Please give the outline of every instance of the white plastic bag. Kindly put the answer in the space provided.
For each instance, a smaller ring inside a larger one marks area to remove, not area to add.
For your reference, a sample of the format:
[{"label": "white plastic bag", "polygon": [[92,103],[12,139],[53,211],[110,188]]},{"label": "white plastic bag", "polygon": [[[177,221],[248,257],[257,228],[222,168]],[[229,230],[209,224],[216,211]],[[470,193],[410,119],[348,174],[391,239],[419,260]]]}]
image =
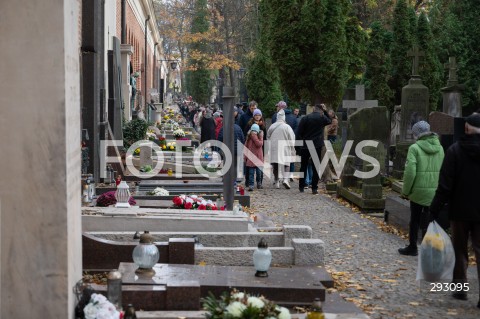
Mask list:
[{"label": "white plastic bag", "polygon": [[430,282],[451,282],[453,275],[453,271],[455,263],[455,256],[453,246],[449,236],[442,228],[439,224],[434,221],[429,224],[427,231],[420,247],[419,252],[417,275],[417,281],[424,280]]}]

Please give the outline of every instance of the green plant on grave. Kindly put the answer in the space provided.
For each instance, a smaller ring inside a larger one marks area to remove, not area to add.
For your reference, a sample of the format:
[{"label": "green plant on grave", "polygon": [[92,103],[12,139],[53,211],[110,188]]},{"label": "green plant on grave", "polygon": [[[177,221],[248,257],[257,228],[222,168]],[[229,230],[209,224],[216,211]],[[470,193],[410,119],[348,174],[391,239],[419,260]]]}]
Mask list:
[{"label": "green plant on grave", "polygon": [[140,172],[147,173],[152,171],[153,169],[151,165],[145,165],[140,168]]},{"label": "green plant on grave", "polygon": [[147,130],[150,125],[149,123],[142,119],[134,119],[125,123],[123,129],[123,143],[125,148],[127,149],[134,143],[140,140],[145,139]]}]

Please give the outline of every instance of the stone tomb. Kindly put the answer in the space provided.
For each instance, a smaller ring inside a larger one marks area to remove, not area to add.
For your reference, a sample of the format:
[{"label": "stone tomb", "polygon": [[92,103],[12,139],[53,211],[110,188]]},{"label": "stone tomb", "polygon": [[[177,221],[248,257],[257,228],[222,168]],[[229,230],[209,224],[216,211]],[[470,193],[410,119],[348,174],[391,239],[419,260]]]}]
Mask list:
[{"label": "stone tomb", "polygon": [[218,230],[236,232],[248,231],[248,216],[244,213],[235,215],[230,211],[215,211],[209,210],[201,211],[195,210],[173,209],[138,208],[92,207],[82,207],[82,231],[135,231],[139,230],[156,231],[210,231],[214,232]]},{"label": "stone tomb", "polygon": [[[333,281],[331,277],[323,268],[315,267],[300,267],[286,268],[272,267],[269,271],[269,277],[265,278],[254,277],[255,269],[251,267],[245,267],[235,266],[231,267],[207,265],[202,266],[188,265],[157,264],[154,266],[155,276],[148,276],[135,274],[136,266],[132,263],[120,263],[119,270],[122,274],[123,294],[123,303],[133,303],[137,309],[150,310],[200,310],[200,299],[208,296],[209,291],[218,297],[224,292],[234,287],[251,294],[260,294],[271,300],[283,305],[296,304],[294,305],[309,304],[316,298],[325,301],[325,287],[329,288],[333,287]],[[99,286],[94,286],[100,292],[106,288]],[[132,295],[129,291],[137,291],[136,295]]]},{"label": "stone tomb", "polygon": [[[253,262],[251,257],[261,238],[265,238],[272,253],[272,264],[288,266],[293,265],[324,265],[324,243],[319,239],[312,238],[312,232],[310,226],[296,225],[285,225],[281,227],[256,227],[243,232],[237,231],[230,232],[219,229],[214,232],[205,232],[201,230],[193,231],[175,231],[151,232],[162,255],[160,262],[169,263],[169,259],[165,249],[171,246],[172,239],[179,240],[189,240],[196,239],[195,251],[183,252],[184,258],[191,253],[191,258],[196,264],[201,263],[230,266],[252,266]],[[84,264],[87,263],[90,269],[112,268],[105,266],[125,261],[131,261],[130,256],[133,248],[137,243],[132,240],[135,230],[129,231],[108,231],[84,232],[84,247],[88,247],[88,253],[95,256],[86,256],[84,250]],[[187,243],[182,243],[184,249]]]},{"label": "stone tomb", "polygon": [[[342,176],[341,182],[337,187],[337,194],[356,205],[364,212],[376,212],[383,211],[385,207],[385,198],[384,196],[379,173],[375,177],[361,180],[354,176],[354,172],[356,167],[355,162],[355,156],[348,156]],[[366,172],[373,169],[373,165],[365,163],[364,162],[362,171]]]},{"label": "stone tomb", "polygon": [[167,190],[171,193],[179,194],[196,193],[194,194],[213,193],[221,193],[223,190],[223,183],[218,179],[212,181],[200,181],[178,180],[171,180],[167,181],[159,180],[147,180],[141,181],[138,185],[140,191],[151,191],[158,187],[163,188]]},{"label": "stone tomb", "polygon": [[[135,193],[134,197],[137,203],[137,205],[143,208],[171,208],[173,204],[172,200],[176,195],[161,196],[149,195],[144,191],[140,191]],[[250,196],[246,195],[235,195],[233,200],[239,200],[239,203],[243,206],[250,207]],[[205,200],[211,200],[215,203],[219,194],[223,193],[221,191],[217,193],[201,195]],[[187,195],[190,193],[181,193]]]}]

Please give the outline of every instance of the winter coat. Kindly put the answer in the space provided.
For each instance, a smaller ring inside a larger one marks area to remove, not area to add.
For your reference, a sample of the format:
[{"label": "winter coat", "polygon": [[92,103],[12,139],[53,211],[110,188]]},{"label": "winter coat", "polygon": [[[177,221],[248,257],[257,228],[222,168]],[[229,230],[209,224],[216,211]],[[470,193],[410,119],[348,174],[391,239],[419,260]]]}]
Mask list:
[{"label": "winter coat", "polygon": [[215,136],[217,140],[218,138],[218,137],[220,130],[223,126],[223,118],[221,117],[219,117],[215,119],[215,126],[216,124],[215,131]]},{"label": "winter coat", "polygon": [[238,124],[244,133],[245,138],[247,132],[246,127],[249,121],[253,118],[253,114],[250,110],[249,107],[246,112],[240,116],[240,118]]},{"label": "winter coat", "polygon": [[[243,133],[240,127],[236,124],[234,124],[234,156],[238,155],[237,154],[237,147],[239,141],[242,145],[245,143],[245,138]],[[219,132],[218,140],[223,143],[224,128],[225,127],[222,127]]]},{"label": "winter coat", "polygon": [[[269,128],[267,132],[267,138],[269,141],[269,145],[270,163],[277,163],[287,165],[292,161],[288,158],[295,155],[294,143],[295,141],[295,135],[292,128],[289,125],[282,121],[277,121],[276,123],[272,124]],[[280,143],[279,141],[284,141]]]},{"label": "winter coat", "polygon": [[440,173],[439,184],[430,208],[431,211],[434,215],[439,212],[446,203],[448,203],[449,213],[449,219],[453,221],[480,222],[480,205],[477,196],[480,196],[480,134],[474,135],[467,135],[459,141],[455,143],[447,150],[443,164]]},{"label": "winter coat", "polygon": [[258,133],[249,131],[250,132],[245,143],[245,149],[247,149],[262,163],[254,163],[251,159],[246,156],[244,156],[244,160],[246,164],[247,167],[262,167],[264,158],[263,157],[263,152],[262,148],[263,144],[263,136],[261,139]]},{"label": "winter coat", "polygon": [[411,145],[408,150],[404,173],[402,193],[406,196],[413,202],[423,206],[430,206],[436,191],[438,184],[440,170],[444,157],[444,152],[437,135],[433,133],[429,132],[427,134],[419,137],[415,144]]},{"label": "winter coat", "polygon": [[319,148],[321,149],[324,145],[324,132],[325,126],[331,124],[331,119],[327,116],[320,112],[314,112],[302,117],[298,129],[297,140],[303,140],[303,146],[299,147],[299,149],[308,149],[305,141],[312,140],[315,148]]},{"label": "winter coat", "polygon": [[200,142],[202,143],[206,141],[212,140],[216,140],[215,133],[215,123],[213,118],[211,117],[207,118],[203,117],[200,124],[201,126],[201,138]]},{"label": "winter coat", "polygon": [[[291,127],[295,134],[296,130],[297,132],[298,123],[297,118],[292,112],[290,109],[284,109],[286,119],[285,120],[287,124]],[[272,117],[271,123],[273,124],[276,123],[277,119],[277,113],[274,113]]]}]

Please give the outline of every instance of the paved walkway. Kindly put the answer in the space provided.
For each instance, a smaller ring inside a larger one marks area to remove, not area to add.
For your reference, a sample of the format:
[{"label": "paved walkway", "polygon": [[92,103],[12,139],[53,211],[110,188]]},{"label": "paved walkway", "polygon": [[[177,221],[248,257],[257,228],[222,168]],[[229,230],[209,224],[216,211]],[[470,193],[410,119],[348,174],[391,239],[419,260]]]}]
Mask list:
[{"label": "paved walkway", "polygon": [[470,284],[472,293],[468,301],[457,301],[445,293],[434,293],[429,291],[431,287],[420,289],[416,282],[417,257],[399,255],[397,249],[405,245],[407,241],[396,234],[385,232],[380,225],[368,218],[363,218],[360,214],[338,204],[335,200],[324,195],[312,195],[309,189],[302,194],[298,192],[298,182],[291,183],[292,189],[274,189],[269,181],[265,180],[265,190],[255,190],[252,195],[252,209],[266,213],[275,224],[298,224],[311,226],[315,237],[323,240],[326,245],[325,263],[327,268],[337,280],[336,288],[343,297],[355,303],[373,318],[432,318],[436,319],[451,318],[476,319],[480,318],[480,309],[476,308],[478,300],[478,286],[475,266],[469,269]]}]

